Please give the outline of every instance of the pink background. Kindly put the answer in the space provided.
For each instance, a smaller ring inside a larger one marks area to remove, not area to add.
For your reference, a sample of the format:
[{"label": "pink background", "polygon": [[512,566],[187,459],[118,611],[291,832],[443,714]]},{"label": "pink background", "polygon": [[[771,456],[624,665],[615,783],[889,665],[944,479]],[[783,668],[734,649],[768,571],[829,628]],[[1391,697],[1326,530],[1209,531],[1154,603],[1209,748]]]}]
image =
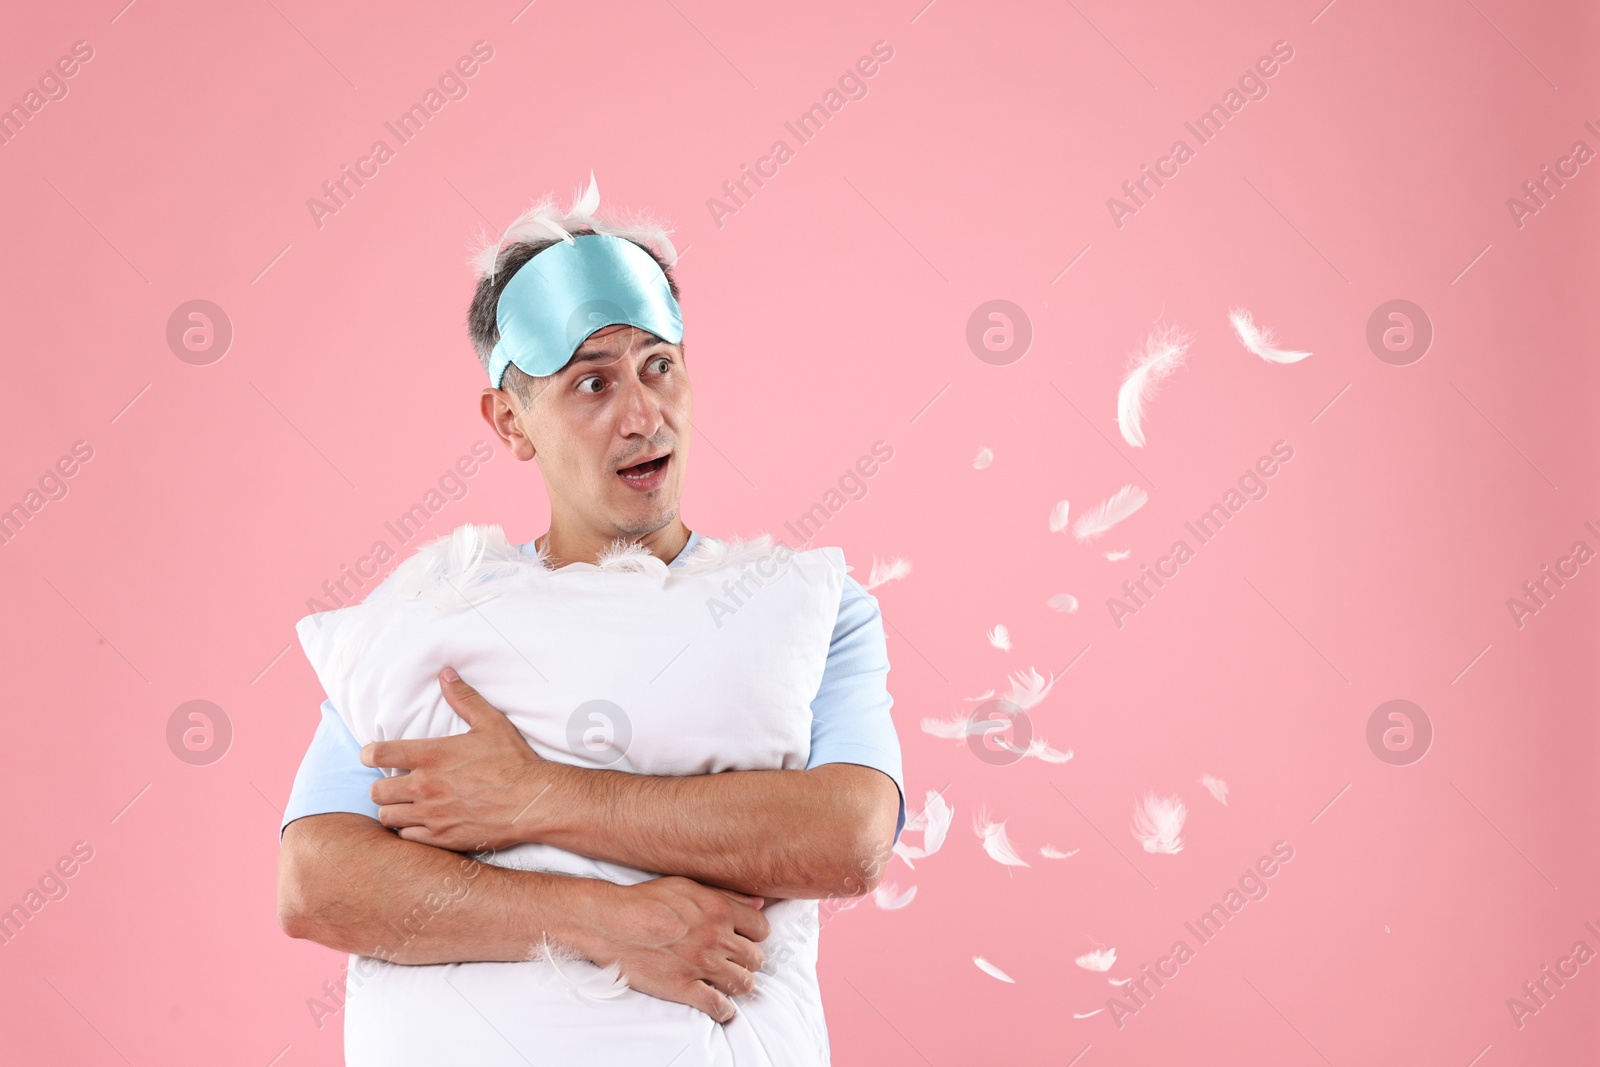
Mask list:
[{"label": "pink background", "polygon": [[[468,241],[551,189],[565,198],[594,168],[605,208],[651,208],[675,224],[698,414],[685,521],[716,536],[780,533],[880,439],[895,455],[821,532],[865,577],[874,556],[911,559],[912,574],[880,588],[911,809],[941,788],[956,816],[942,853],[887,877],[917,898],[893,913],[866,901],[826,925],[823,979],[837,1064],[1549,1064],[1595,1055],[1600,963],[1590,963],[1519,1029],[1505,1003],[1600,924],[1593,668],[1600,564],[1591,563],[1519,630],[1506,601],[1600,523],[1595,407],[1597,164],[1590,163],[1519,229],[1505,201],[1600,126],[1593,9],[1573,3],[1043,4],[746,5],[717,3],[377,5],[110,3],[19,8],[0,42],[0,103],[10,104],[79,39],[94,56],[0,153],[7,212],[0,506],[15,504],[80,440],[94,455],[0,552],[8,689],[0,906],[10,907],[80,839],[94,856],[0,953],[0,1060],[86,1064],[337,1064],[341,1026],[316,1027],[306,1002],[343,968],[342,955],[280,933],[274,911],[279,818],[321,697],[292,633],[308,603],[488,432],[475,411],[482,376],[465,336]],[[1072,762],[993,765],[920,729],[1025,667],[1062,672],[1032,721]],[[1280,839],[1295,858],[1135,1016],[1080,1018],[1117,990],[1072,960],[1100,944],[1117,948],[1112,976],[1135,976]],[[1295,457],[1121,629],[1105,603],[1279,439]],[[1143,209],[1116,227],[1105,204],[1281,39],[1294,57]],[[316,226],[305,202],[349,165],[478,40],[494,57],[341,211]],[[433,536],[468,521],[502,523],[517,541],[542,533],[547,511],[537,472],[499,452],[433,519]],[[1196,332],[1187,363],[1150,404],[1143,450],[1126,446],[1113,420],[1123,361],[1160,317]],[[1380,762],[1364,739],[1372,709],[1398,697],[1420,704],[1436,730],[1430,752],[1408,767]],[[221,305],[235,332],[224,358],[202,367],[178,360],[164,337],[169,315],[195,298]],[[1397,297],[1424,308],[1436,337],[1420,362],[1389,366],[1364,341],[1368,316]],[[969,315],[992,298],[1025,308],[1035,338],[1009,366],[980,361],[964,341]],[[167,747],[168,717],[196,698],[223,708],[234,737],[220,761],[191,766]],[[1081,513],[1128,482],[1151,492],[1143,511],[1088,546],[1046,528],[1057,499]],[[784,130],[880,39],[894,54],[810,144]],[[1178,855],[1143,853],[1128,824],[1143,791],[1182,796],[1191,810]],[[705,202],[783,137],[796,155],[720,228]],[[1238,304],[1311,359],[1275,366],[1244,352],[1224,318]],[[980,804],[1002,819],[1030,868],[1004,868],[983,853],[970,821]],[[1230,783],[1226,807],[1198,785],[1201,773]],[[1011,628],[1010,653],[985,641],[996,622]],[[1060,591],[1083,602],[1073,615],[1045,606]]]}]

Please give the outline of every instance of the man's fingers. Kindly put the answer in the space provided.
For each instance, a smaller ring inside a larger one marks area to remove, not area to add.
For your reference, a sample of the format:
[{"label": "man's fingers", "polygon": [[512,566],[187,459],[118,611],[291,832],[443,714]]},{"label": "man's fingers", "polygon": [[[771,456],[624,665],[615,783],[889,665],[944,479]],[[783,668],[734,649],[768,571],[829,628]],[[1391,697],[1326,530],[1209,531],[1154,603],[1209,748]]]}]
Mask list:
[{"label": "man's fingers", "polygon": [[369,792],[372,802],[379,805],[404,804],[411,803],[424,798],[421,791],[422,776],[413,772],[399,775],[383,777],[372,783]]},{"label": "man's fingers", "polygon": [[425,826],[427,821],[419,815],[416,805],[408,803],[383,805],[379,809],[379,823],[392,829]]},{"label": "man's fingers", "polygon": [[703,1012],[715,1021],[726,1022],[732,1019],[735,1013],[734,1005],[730,999],[710,984],[702,980],[698,980],[690,984],[691,992],[688,1004]]},{"label": "man's fingers", "polygon": [[442,693],[453,710],[474,730],[509,726],[509,720],[474,689],[464,681],[454,669],[447,667],[440,672],[440,684]]},{"label": "man's fingers", "polygon": [[438,748],[436,741],[432,739],[382,741],[369,743],[361,749],[360,757],[364,765],[377,768],[414,769],[429,761]]},{"label": "man's fingers", "polygon": [[762,911],[735,900],[732,906],[732,924],[735,932],[752,941],[761,941],[766,939],[770,932],[770,922]]}]

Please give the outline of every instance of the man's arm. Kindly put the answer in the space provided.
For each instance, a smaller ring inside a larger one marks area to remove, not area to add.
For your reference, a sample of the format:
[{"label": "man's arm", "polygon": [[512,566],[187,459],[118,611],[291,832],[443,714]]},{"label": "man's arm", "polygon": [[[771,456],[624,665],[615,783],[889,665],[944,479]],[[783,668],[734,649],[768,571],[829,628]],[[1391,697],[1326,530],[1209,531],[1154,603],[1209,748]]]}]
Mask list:
[{"label": "man's arm", "polygon": [[279,921],[289,936],[313,940],[328,947],[403,964],[527,960],[541,953],[547,941],[556,952],[565,946],[600,965],[619,962],[630,987],[653,996],[689,1005],[722,1022],[735,1014],[729,994],[748,994],[765,960],[757,941],[767,938],[771,926],[752,900],[672,876],[627,887],[602,880],[498,867],[429,846],[403,841],[369,817],[348,813],[327,813],[295,820],[285,831],[280,856]]},{"label": "man's arm", "polygon": [[466,684],[440,678],[447,699],[472,728],[466,734],[430,741],[387,742],[366,746],[361,759],[370,765],[406,767],[412,774],[380,780],[371,789],[382,821],[409,839],[458,849],[470,841],[496,846],[532,839],[642,869],[677,873],[711,884],[773,897],[855,896],[875,888],[905,817],[899,751],[885,682],[889,667],[880,612],[875,599],[847,577],[821,688],[813,704],[812,754],[807,771],[738,771],[696,776],[664,777],[573,767],[540,760],[511,724]]}]

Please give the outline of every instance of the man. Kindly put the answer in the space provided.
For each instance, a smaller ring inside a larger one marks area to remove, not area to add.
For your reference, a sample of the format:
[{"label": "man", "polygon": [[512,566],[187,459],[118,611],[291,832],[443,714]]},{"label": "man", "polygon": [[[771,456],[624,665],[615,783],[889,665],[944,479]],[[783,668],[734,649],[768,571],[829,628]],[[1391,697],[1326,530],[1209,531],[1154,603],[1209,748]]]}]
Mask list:
[{"label": "man", "polygon": [[[444,697],[471,729],[453,737],[359,745],[328,703],[285,812],[280,865],[280,920],[286,932],[340,950],[415,965],[528,960],[549,940],[601,965],[616,963],[632,989],[692,1007],[723,1023],[736,1014],[731,997],[758,992],[769,930],[761,909],[766,900],[856,896],[874,889],[905,817],[899,746],[889,714],[885,642],[876,600],[847,577],[813,715],[807,768],[663,778],[540,760],[515,727],[450,669],[439,676]],[[672,250],[663,232],[612,228],[594,217],[599,194],[591,176],[589,189],[558,222],[545,201],[531,209],[479,261],[480,279],[467,320],[475,348],[491,379],[480,400],[482,414],[516,460],[537,460],[551,501],[550,529],[525,551],[544,551],[552,566],[593,561],[618,537],[639,544],[670,567],[692,552],[701,539],[678,515],[692,432],[692,399],[672,268],[636,235]],[[636,885],[471,863],[456,853],[535,841],[662,875]],[[560,256],[601,247],[600,233],[645,252],[564,268]],[[426,902],[470,864],[471,889],[442,909]],[[385,778],[379,768],[410,772]]]}]

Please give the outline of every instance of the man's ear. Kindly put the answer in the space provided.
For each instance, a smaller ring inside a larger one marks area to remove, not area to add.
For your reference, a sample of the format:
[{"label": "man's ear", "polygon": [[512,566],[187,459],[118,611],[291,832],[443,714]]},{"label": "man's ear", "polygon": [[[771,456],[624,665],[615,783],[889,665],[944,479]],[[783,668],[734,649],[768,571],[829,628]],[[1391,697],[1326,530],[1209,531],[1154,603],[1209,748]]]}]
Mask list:
[{"label": "man's ear", "polygon": [[514,458],[525,461],[533,458],[535,454],[534,446],[524,431],[525,420],[518,417],[523,410],[518,398],[507,390],[494,388],[485,388],[480,399],[480,410],[484,419],[507,446]]}]

